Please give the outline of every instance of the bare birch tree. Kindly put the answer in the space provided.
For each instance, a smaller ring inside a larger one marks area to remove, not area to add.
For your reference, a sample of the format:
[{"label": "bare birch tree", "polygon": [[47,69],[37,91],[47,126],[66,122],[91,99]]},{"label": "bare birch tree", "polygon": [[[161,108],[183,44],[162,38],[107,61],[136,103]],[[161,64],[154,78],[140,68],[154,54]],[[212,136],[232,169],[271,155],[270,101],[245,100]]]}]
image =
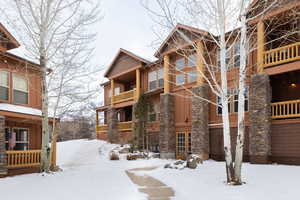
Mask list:
[{"label": "bare birch tree", "polygon": [[60,53],[61,48],[72,48],[75,43],[68,42],[71,40],[80,42],[91,36],[87,33],[85,28],[92,24],[98,20],[98,14],[99,4],[94,4],[87,0],[71,0],[67,1],[61,0],[37,0],[33,1],[27,0],[13,0],[11,1],[6,1],[6,5],[11,7],[10,9],[2,10],[11,26],[16,30],[19,37],[26,50],[26,56],[39,62],[42,72],[42,142],[41,165],[42,171],[48,172],[50,165],[49,129],[48,112],[48,96],[47,71],[57,59]]}]

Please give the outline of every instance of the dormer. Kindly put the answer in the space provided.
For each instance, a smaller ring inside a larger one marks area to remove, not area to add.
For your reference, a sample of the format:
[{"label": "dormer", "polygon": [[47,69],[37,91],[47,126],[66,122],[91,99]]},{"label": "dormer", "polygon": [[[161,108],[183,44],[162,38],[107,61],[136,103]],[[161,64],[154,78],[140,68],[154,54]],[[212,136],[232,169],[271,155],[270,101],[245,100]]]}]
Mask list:
[{"label": "dormer", "polygon": [[0,51],[4,51],[4,52],[8,50],[15,49],[13,48],[18,48],[20,45],[16,39],[12,36],[4,26],[0,23]]}]

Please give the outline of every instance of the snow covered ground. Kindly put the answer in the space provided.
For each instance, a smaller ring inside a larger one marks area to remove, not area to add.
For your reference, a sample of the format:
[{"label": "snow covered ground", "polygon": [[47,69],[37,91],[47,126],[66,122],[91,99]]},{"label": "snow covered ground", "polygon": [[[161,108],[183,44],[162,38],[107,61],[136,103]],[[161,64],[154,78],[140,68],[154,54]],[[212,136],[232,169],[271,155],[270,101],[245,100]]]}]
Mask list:
[{"label": "snow covered ground", "polygon": [[[245,164],[243,167],[244,181],[248,184],[241,186],[228,186],[222,182],[225,180],[224,167],[224,163],[211,161],[206,162],[195,170],[187,169],[182,170],[170,169],[164,169],[163,165],[168,161],[156,159],[131,161],[122,160],[118,161],[109,161],[107,157],[108,152],[116,146],[100,141],[75,140],[75,141],[63,142],[58,144],[58,162],[63,171],[58,173],[42,175],[43,174],[35,174],[25,175],[0,179],[0,199],[21,200],[63,200],[67,199],[78,200],[144,200],[146,196],[138,192],[138,187],[132,183],[125,173],[126,169],[156,166],[161,166],[157,169],[152,171],[138,171],[137,174],[146,174],[158,179],[174,189],[176,200],[195,200],[199,199],[218,200],[269,200],[291,200],[298,199],[298,191],[300,179],[300,166],[268,165],[255,165]],[[103,149],[101,155],[99,155],[99,148]]]}]

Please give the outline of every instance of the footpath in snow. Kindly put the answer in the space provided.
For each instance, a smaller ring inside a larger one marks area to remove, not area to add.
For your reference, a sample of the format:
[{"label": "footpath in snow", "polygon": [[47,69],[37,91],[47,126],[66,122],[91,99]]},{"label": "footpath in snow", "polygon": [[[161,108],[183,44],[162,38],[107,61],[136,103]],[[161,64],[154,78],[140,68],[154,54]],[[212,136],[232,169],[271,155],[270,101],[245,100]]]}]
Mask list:
[{"label": "footpath in snow", "polygon": [[[212,200],[297,200],[299,195],[300,166],[268,165],[259,165],[243,164],[243,177],[246,184],[242,186],[228,186],[223,182],[226,178],[225,173],[225,167],[223,162],[206,161],[195,170],[185,168],[184,170],[170,169],[163,169],[164,164],[171,161],[156,159],[129,161],[122,159],[118,161],[110,161],[108,158],[108,152],[117,146],[102,141],[92,140],[76,140],[74,141],[62,142],[58,144],[58,163],[64,171],[52,174],[32,174],[5,178],[0,180],[0,199],[19,200],[102,200],[143,200],[148,198],[145,193],[141,192],[140,184],[128,176],[128,172],[132,173],[133,177],[138,176],[153,177],[158,180],[162,187],[167,186],[174,190],[176,196],[170,199],[183,200],[199,200],[203,199]],[[148,168],[150,167],[158,167],[152,170],[131,170],[137,168]]]}]

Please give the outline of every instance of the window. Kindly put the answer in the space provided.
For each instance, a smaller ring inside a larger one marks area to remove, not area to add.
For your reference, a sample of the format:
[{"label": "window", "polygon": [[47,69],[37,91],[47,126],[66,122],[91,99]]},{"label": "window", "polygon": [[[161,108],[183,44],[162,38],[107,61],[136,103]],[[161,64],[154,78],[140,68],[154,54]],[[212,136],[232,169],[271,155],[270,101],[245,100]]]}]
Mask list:
[{"label": "window", "polygon": [[18,76],[14,75],[16,76],[13,76],[13,97],[14,103],[21,104],[28,104],[28,81],[24,77]]},{"label": "window", "polygon": [[149,90],[153,90],[157,88],[157,72],[155,71],[153,71],[148,74]]},{"label": "window", "polygon": [[226,48],[226,56],[225,60],[226,64],[226,68],[229,69],[231,68],[230,64],[231,65],[230,61],[231,59],[230,53],[231,55],[231,49],[227,47]]},{"label": "window", "polygon": [[9,150],[9,141],[10,133],[9,128],[5,128],[5,146],[6,150]]},{"label": "window", "polygon": [[9,99],[9,73],[4,71],[0,71],[0,100],[3,100],[8,101]]},{"label": "window", "polygon": [[176,85],[183,85],[185,82],[185,74],[176,74]]},{"label": "window", "polygon": [[234,45],[234,67],[239,67],[240,65],[240,43],[238,40]]},{"label": "window", "polygon": [[176,60],[175,65],[176,69],[178,70],[182,70],[185,66],[185,59],[183,58],[179,58],[181,59]]},{"label": "window", "polygon": [[[229,113],[237,113],[238,111],[238,89],[228,89],[228,98],[229,96],[228,105],[228,109]],[[249,88],[247,87],[244,94],[245,96],[245,110],[246,112],[249,111]],[[217,97],[217,114],[222,114],[222,107],[221,98],[219,97]]]},{"label": "window", "polygon": [[162,88],[164,85],[163,72],[164,74],[163,68],[159,68],[158,70],[154,71],[148,73],[148,86],[150,91],[158,88]]},{"label": "window", "polygon": [[116,87],[114,90],[114,94],[117,95],[121,94],[120,93],[120,87]]},{"label": "window", "polygon": [[28,131],[27,129],[19,128],[13,128],[13,130],[11,133],[7,127],[6,132],[7,146],[6,146],[8,150],[28,150],[29,148],[29,144]]},{"label": "window", "polygon": [[158,71],[158,87],[161,88],[164,86],[164,72],[163,68],[160,68]]},{"label": "window", "polygon": [[197,80],[197,71],[195,70],[188,72],[188,80],[189,84],[191,82],[193,82]]},{"label": "window", "polygon": [[188,61],[188,66],[193,67],[191,66],[196,66],[196,55],[195,54],[191,54],[190,56],[189,54]]}]

